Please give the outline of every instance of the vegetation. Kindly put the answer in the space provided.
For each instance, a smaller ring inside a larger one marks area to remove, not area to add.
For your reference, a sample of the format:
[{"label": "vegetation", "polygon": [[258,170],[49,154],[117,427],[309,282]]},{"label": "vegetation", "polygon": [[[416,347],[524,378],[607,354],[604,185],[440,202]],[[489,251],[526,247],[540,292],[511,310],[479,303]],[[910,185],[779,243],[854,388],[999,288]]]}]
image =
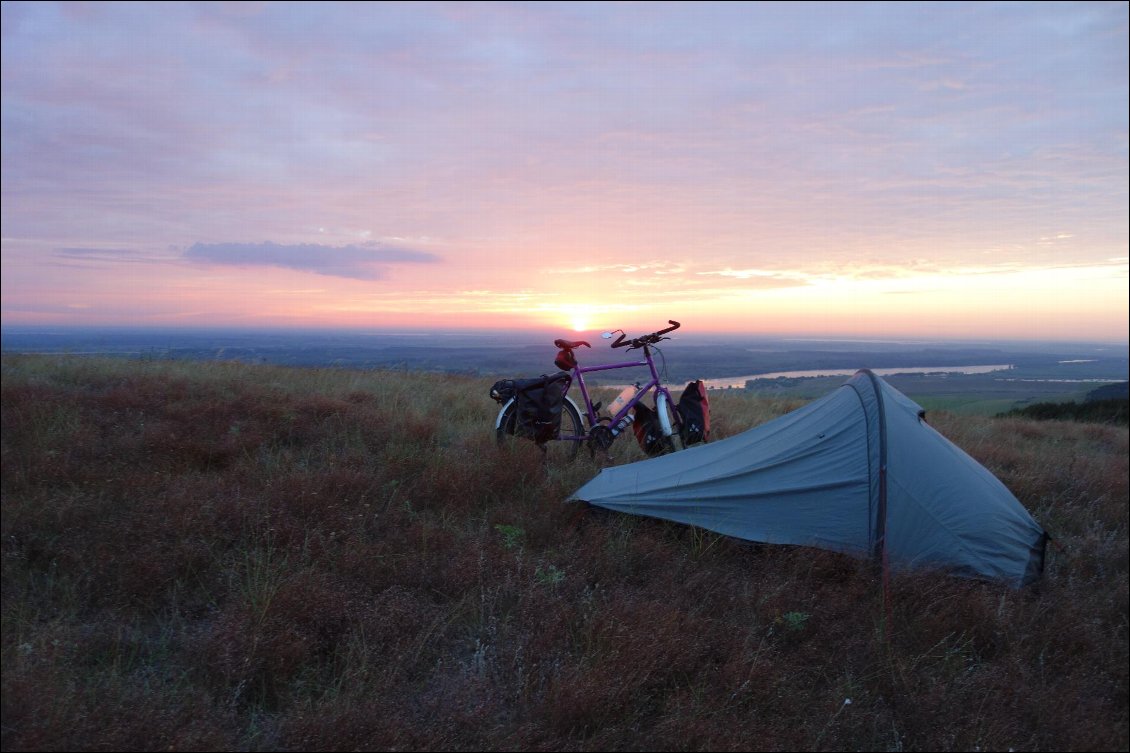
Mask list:
[{"label": "vegetation", "polygon": [[1103,386],[1090,391],[1082,402],[1040,402],[1020,408],[1016,408],[998,415],[1005,417],[1019,416],[1038,420],[1060,420],[1127,425],[1130,421],[1129,415],[1128,382],[1123,382]]},{"label": "vegetation", "polygon": [[1073,401],[1065,403],[1047,402],[1038,403],[1006,412],[1003,416],[1019,416],[1039,420],[1060,420],[1127,425],[1130,401],[1123,399],[1111,399],[1109,400],[1096,400],[1077,403]]},{"label": "vegetation", "polygon": [[1086,399],[1088,401],[1119,400],[1130,400],[1130,382],[1122,382],[1120,383],[1110,384],[1094,389],[1087,394]]},{"label": "vegetation", "polygon": [[[208,363],[4,355],[2,366],[2,749],[7,750],[328,750],[355,749],[543,750],[1125,750],[1128,745],[1128,431],[1122,426],[936,414],[930,422],[1000,477],[1058,541],[1041,584],[1022,591],[930,573],[893,577],[886,610],[880,580],[869,564],[809,549],[753,545],[687,527],[563,502],[599,469],[591,460],[547,469],[532,445],[500,456],[490,430],[497,406],[486,396],[492,378]],[[734,393],[712,397],[714,436],[725,437],[800,405]]]}]

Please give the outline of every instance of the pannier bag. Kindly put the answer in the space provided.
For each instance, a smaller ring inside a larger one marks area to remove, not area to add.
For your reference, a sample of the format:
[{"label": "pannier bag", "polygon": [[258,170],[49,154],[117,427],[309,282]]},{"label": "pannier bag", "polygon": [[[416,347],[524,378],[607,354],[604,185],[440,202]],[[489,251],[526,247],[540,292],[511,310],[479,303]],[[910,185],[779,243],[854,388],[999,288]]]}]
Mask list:
[{"label": "pannier bag", "polygon": [[496,390],[502,395],[512,394],[515,399],[516,414],[515,421],[507,424],[506,430],[513,428],[513,433],[531,439],[540,445],[559,435],[565,390],[568,385],[569,375],[563,371],[558,373],[529,379],[513,380],[504,380],[493,387],[490,396],[494,397]]},{"label": "pannier bag", "polygon": [[688,384],[680,399],[677,407],[682,420],[682,438],[685,446],[709,440],[710,424],[710,412],[706,386],[702,380],[696,380]]},{"label": "pannier bag", "polygon": [[658,413],[640,402],[635,405],[635,420],[633,424],[633,429],[640,446],[650,457],[661,454],[666,448]]},{"label": "pannier bag", "polygon": [[496,382],[490,389],[490,397],[500,404],[504,404],[514,397],[517,393],[516,382],[512,379],[506,379]]}]

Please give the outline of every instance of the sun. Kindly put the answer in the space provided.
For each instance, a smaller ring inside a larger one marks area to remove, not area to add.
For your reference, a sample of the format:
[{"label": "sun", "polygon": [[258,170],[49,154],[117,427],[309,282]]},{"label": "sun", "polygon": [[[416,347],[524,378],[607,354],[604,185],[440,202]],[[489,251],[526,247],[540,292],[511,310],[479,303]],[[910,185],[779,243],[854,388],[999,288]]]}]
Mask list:
[{"label": "sun", "polygon": [[592,304],[580,303],[574,303],[557,307],[557,312],[560,323],[568,325],[574,332],[584,332],[592,329],[597,309]]},{"label": "sun", "polygon": [[569,326],[574,332],[590,332],[597,331],[609,317],[618,320],[627,313],[638,307],[621,304],[609,305],[589,303],[574,303],[554,307],[555,320],[560,324]]}]

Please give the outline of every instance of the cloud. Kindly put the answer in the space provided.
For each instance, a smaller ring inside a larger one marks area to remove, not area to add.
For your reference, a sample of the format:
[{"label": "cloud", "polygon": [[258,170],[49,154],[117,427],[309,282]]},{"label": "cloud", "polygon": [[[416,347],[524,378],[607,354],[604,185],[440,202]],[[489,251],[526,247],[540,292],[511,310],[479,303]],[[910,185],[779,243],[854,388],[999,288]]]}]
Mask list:
[{"label": "cloud", "polygon": [[278,244],[267,242],[258,244],[237,243],[195,244],[184,253],[185,260],[201,263],[240,266],[272,266],[335,277],[363,280],[382,280],[386,266],[405,263],[414,264],[439,262],[443,259],[435,254],[407,249],[350,245],[337,247],[314,244]]},{"label": "cloud", "polygon": [[623,273],[627,274],[646,273],[657,275],[685,274],[686,268],[681,262],[661,262],[631,263],[620,263],[597,265],[588,265],[572,268],[543,269],[546,274],[594,274],[603,275],[607,273]]},{"label": "cloud", "polygon": [[[534,4],[282,4],[3,3],[3,293],[8,308],[56,289],[110,306],[124,282],[207,311],[228,295],[237,314],[276,305],[263,287],[325,288],[324,301],[375,292],[402,295],[418,312],[454,308],[453,322],[498,304],[497,293],[473,299],[463,287],[538,288],[510,308],[516,320],[544,299],[611,296],[649,303],[675,294],[704,304],[724,295],[735,318],[779,288],[802,295],[848,282],[907,288],[921,278],[989,270],[1126,256],[1127,4],[963,4],[960,11],[913,4],[829,4],[817,15],[789,3]],[[229,289],[206,273],[219,269],[242,277]],[[300,280],[258,274],[269,269],[301,270]],[[426,301],[393,279],[430,287]],[[1091,285],[1061,294],[1092,300]],[[1125,264],[1105,274],[1125,281]],[[442,250],[441,260],[409,249]]]},{"label": "cloud", "polygon": [[56,249],[54,257],[73,261],[96,262],[127,263],[143,263],[147,264],[164,262],[166,259],[155,257],[151,254],[135,250],[116,248],[65,247]]},{"label": "cloud", "polygon": [[770,288],[778,288],[799,287],[811,284],[810,276],[803,273],[795,272],[783,273],[759,269],[743,269],[737,270],[727,268],[719,270],[696,272],[697,275],[709,277],[713,276],[741,281],[743,287]]}]

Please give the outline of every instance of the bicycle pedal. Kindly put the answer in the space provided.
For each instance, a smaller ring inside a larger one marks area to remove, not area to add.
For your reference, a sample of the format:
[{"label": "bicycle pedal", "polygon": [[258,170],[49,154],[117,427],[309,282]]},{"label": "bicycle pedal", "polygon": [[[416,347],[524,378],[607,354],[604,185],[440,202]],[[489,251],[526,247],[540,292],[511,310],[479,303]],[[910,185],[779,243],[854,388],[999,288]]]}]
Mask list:
[{"label": "bicycle pedal", "polygon": [[603,404],[602,400],[597,402],[593,404],[593,408],[594,412],[599,412]]}]

